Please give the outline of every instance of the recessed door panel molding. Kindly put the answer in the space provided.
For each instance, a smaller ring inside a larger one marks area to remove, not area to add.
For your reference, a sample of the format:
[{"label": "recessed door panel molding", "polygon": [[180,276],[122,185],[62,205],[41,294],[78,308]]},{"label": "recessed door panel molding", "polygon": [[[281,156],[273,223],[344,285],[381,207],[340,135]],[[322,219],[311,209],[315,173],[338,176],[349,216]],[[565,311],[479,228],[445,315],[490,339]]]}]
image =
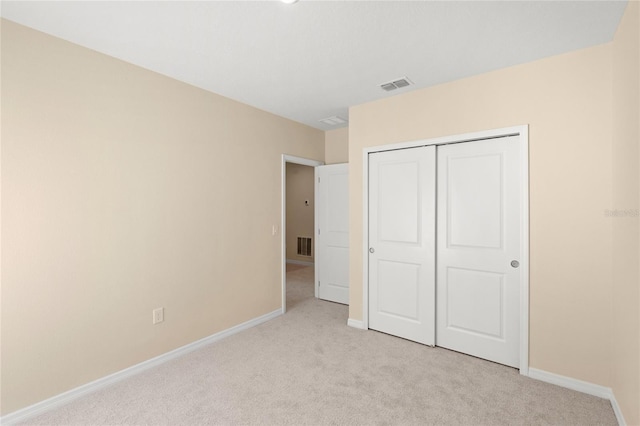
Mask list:
[{"label": "recessed door panel molding", "polygon": [[505,332],[506,306],[504,299],[504,274],[456,268],[448,268],[444,276],[446,280],[442,286],[445,292],[448,303],[447,310],[446,327],[450,330],[470,333],[504,341]]},{"label": "recessed door panel molding", "polygon": [[409,263],[380,260],[378,264],[377,272],[378,276],[377,307],[376,311],[383,315],[389,315],[406,319],[415,322],[419,322],[420,278],[420,264],[413,264]]},{"label": "recessed door panel molding", "polygon": [[316,242],[316,256],[315,260],[316,272],[316,294],[318,298],[344,304],[349,304],[349,215],[348,164],[336,164],[316,167],[315,171],[318,199],[316,206],[317,217]]},{"label": "recessed door panel molding", "polygon": [[435,146],[416,150],[401,150],[375,153],[368,157],[369,181],[369,243],[367,258],[369,280],[368,323],[370,328],[429,345],[434,345],[435,339]]},{"label": "recessed door panel molding", "polygon": [[322,299],[348,304],[349,286],[349,249],[344,247],[326,247],[327,262],[329,267],[325,275],[328,276],[321,285],[322,291]]},{"label": "recessed door panel molding", "polygon": [[[504,226],[503,221],[504,159],[503,155],[499,153],[487,155],[448,155],[446,165],[446,186],[448,205],[447,212],[448,216],[447,243],[448,247],[457,247],[501,249],[503,245]],[[474,212],[473,216],[467,212]]]},{"label": "recessed door panel molding", "polygon": [[421,199],[422,183],[419,178],[420,168],[420,163],[418,159],[409,161],[388,159],[378,165],[379,183],[377,194],[379,202],[378,206],[378,234],[380,241],[417,245],[421,243],[420,239]]},{"label": "recessed door panel molding", "polygon": [[325,209],[327,214],[326,232],[333,234],[340,234],[341,241],[348,236],[349,228],[349,210],[348,171],[335,171],[327,173],[326,180],[327,189],[328,193],[331,197],[332,204],[331,208]]}]

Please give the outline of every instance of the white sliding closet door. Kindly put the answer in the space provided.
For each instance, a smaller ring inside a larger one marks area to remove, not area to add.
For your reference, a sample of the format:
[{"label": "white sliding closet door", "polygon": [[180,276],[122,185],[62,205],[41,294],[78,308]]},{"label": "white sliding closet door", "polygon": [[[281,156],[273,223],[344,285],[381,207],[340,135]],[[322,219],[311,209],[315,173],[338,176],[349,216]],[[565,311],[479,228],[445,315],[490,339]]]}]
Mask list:
[{"label": "white sliding closet door", "polygon": [[435,146],[373,153],[369,157],[369,328],[429,345],[435,345]]},{"label": "white sliding closet door", "polygon": [[518,136],[438,146],[437,211],[437,345],[514,367],[519,367],[520,291],[518,264],[520,260],[520,184],[519,141]]},{"label": "white sliding closet door", "polygon": [[514,367],[520,367],[520,301],[521,209],[520,141],[518,135],[476,141],[369,153],[369,207],[368,304],[370,328],[421,343],[440,346]]}]

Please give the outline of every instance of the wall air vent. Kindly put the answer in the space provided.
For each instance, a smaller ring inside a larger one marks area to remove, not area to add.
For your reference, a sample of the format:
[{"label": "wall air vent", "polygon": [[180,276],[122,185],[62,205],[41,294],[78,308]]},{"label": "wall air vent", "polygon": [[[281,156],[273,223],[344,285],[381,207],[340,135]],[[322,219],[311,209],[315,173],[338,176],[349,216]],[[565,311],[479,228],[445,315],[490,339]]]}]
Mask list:
[{"label": "wall air vent", "polygon": [[312,255],[312,239],[309,237],[297,237],[297,255],[303,256],[307,256],[311,257]]},{"label": "wall air vent", "polygon": [[407,77],[403,77],[393,81],[381,84],[380,86],[383,90],[387,91],[391,91],[412,85],[412,83]]},{"label": "wall air vent", "polygon": [[337,116],[333,116],[319,120],[319,122],[330,126],[334,126],[340,124],[347,123],[347,120]]}]

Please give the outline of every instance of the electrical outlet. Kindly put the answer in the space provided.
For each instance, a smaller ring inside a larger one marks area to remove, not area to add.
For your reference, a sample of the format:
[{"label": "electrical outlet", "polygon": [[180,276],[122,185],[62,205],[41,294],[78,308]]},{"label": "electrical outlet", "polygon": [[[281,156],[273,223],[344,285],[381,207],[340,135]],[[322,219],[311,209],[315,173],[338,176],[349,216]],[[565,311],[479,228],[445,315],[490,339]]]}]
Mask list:
[{"label": "electrical outlet", "polygon": [[154,309],[152,313],[153,315],[153,324],[157,324],[163,322],[164,320],[164,308],[156,308],[158,309]]}]

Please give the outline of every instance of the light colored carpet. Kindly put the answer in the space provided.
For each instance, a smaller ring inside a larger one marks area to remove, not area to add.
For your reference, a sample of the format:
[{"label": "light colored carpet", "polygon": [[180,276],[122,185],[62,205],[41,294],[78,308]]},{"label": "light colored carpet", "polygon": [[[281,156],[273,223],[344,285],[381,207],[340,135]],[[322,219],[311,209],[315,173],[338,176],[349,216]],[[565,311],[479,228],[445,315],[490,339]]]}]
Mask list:
[{"label": "light colored carpet", "polygon": [[313,299],[313,267],[297,268],[288,273],[288,311],[285,315],[131,378],[27,422],[36,425],[203,425],[207,424],[320,425],[328,424],[405,425],[447,424],[466,425],[530,424],[535,425],[616,425],[616,419],[608,401],[523,377],[514,369],[439,348],[431,348],[377,332],[357,330],[346,326],[347,306]]}]

